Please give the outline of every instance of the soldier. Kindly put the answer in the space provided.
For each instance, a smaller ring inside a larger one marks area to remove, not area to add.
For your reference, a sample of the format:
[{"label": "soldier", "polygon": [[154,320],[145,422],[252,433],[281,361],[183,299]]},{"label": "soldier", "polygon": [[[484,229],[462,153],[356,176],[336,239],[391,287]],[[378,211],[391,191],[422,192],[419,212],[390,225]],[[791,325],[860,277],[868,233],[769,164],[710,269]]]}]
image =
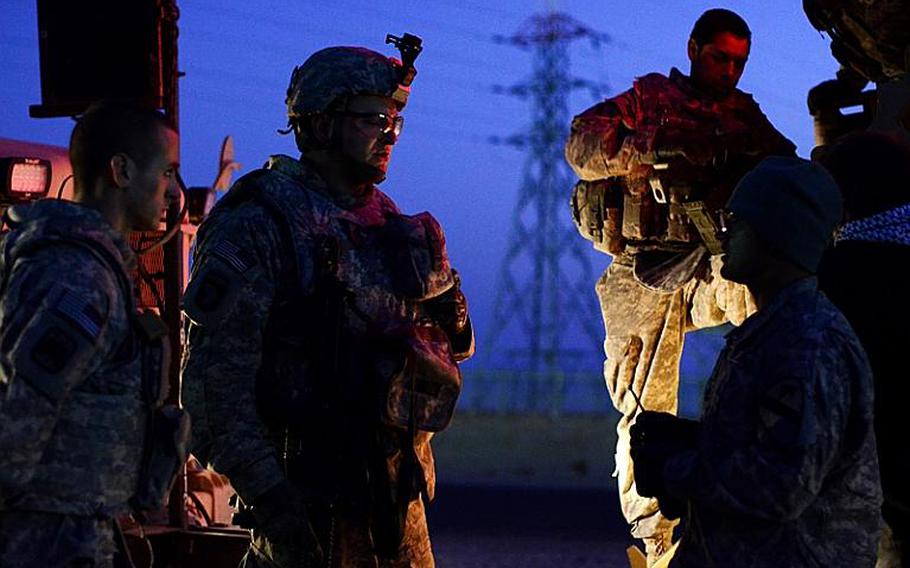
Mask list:
[{"label": "soldier", "polygon": [[11,207],[5,215],[11,229],[0,245],[0,449],[0,566],[33,567],[111,567],[114,553],[114,517],[124,512],[137,491],[147,414],[141,386],[143,341],[133,329],[135,309],[128,272],[136,260],[126,240],[127,231],[156,229],[174,185],[177,168],[177,135],[160,113],[123,104],[100,104],[89,109],[74,128],[69,149],[74,178],[74,202],[47,200]]},{"label": "soldier", "polygon": [[254,539],[242,565],[292,568],[318,562],[325,566],[434,566],[423,504],[433,496],[435,475],[429,438],[448,423],[462,378],[455,362],[473,354],[473,333],[456,274],[449,266],[441,227],[429,213],[406,217],[376,185],[385,178],[393,146],[400,135],[419,38],[407,35],[401,41],[403,63],[362,47],[332,47],[316,52],[292,73],[286,104],[301,159],[273,155],[264,168],[239,179],[202,225],[195,248],[195,265],[183,306],[190,321],[183,373],[185,403],[195,418],[195,454],[227,476],[247,508]]},{"label": "soldier", "polygon": [[910,144],[889,133],[864,132],[853,134],[836,143],[819,158],[838,183],[844,195],[846,223],[839,228],[834,246],[827,251],[818,271],[819,287],[845,315],[862,343],[869,358],[875,383],[875,428],[884,498],[882,513],[886,526],[879,551],[878,568],[899,568],[910,565],[910,468],[903,426],[910,389],[903,370],[907,347],[910,343],[910,303],[907,299],[908,279],[904,271],[895,269],[910,260]]},{"label": "soldier", "polygon": [[834,180],[821,166],[793,158],[769,157],[741,180],[727,205],[722,276],[750,287],[759,310],[726,336],[726,344],[706,388],[704,416],[699,424],[665,413],[643,412],[631,430],[636,482],[640,493],[657,497],[663,509],[685,514],[688,522],[670,567],[745,566],[831,566],[872,567],[876,560],[882,498],[873,422],[873,385],[871,371],[863,347],[843,314],[818,289],[815,273],[842,213],[842,198]]},{"label": "soldier", "polygon": [[667,549],[674,524],[660,515],[656,501],[640,497],[635,489],[629,454],[629,428],[641,403],[646,409],[676,413],[680,360],[685,332],[742,320],[755,308],[745,288],[720,279],[714,226],[717,208],[722,207],[738,179],[767,154],[793,155],[795,146],[773,128],[750,95],[736,89],[751,48],[751,31],[739,15],[717,8],[704,13],[695,24],[688,43],[689,77],[672,68],[669,78],[654,72],[638,79],[632,89],[592,107],[575,118],[566,148],[566,158],[582,180],[576,187],[573,203],[574,220],[582,236],[593,242],[596,249],[613,256],[613,261],[596,285],[606,329],[604,376],[613,404],[622,414],[617,427],[616,467],[622,509],[635,537],[644,539],[650,564]]}]

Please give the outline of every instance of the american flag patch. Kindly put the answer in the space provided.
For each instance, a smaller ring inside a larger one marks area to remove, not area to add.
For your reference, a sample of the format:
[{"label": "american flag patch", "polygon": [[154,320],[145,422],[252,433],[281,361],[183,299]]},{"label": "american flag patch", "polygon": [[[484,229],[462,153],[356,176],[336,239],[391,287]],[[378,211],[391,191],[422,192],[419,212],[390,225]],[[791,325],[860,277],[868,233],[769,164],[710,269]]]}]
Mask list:
[{"label": "american flag patch", "polygon": [[88,335],[92,340],[96,340],[100,334],[104,319],[102,315],[84,298],[70,291],[65,291],[56,304],[55,310],[76,326],[79,329]]},{"label": "american flag patch", "polygon": [[230,241],[225,240],[221,240],[213,246],[211,253],[223,260],[239,272],[241,273],[245,272],[255,264],[255,262],[248,253]]}]

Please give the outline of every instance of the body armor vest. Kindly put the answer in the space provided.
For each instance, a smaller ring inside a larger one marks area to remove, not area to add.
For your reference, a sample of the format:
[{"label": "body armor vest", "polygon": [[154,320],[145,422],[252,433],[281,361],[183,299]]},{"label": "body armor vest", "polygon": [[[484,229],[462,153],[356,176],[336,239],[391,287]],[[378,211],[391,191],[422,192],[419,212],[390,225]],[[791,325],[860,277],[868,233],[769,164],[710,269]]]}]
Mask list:
[{"label": "body armor vest", "polygon": [[[282,239],[281,274],[267,329],[256,393],[259,414],[277,442],[289,431],[291,443],[283,439],[286,460],[291,460],[296,451],[307,464],[320,463],[325,467],[301,467],[311,478],[297,481],[315,488],[339,483],[338,476],[362,475],[363,468],[357,466],[377,445],[376,437],[383,424],[406,434],[408,425],[395,422],[395,406],[404,414],[426,419],[415,427],[407,446],[413,446],[430,485],[433,468],[426,430],[439,430],[447,423],[431,405],[442,397],[454,404],[458,392],[441,392],[439,385],[414,385],[418,395],[393,391],[377,374],[402,372],[394,355],[423,324],[420,302],[446,292],[454,283],[440,226],[428,213],[405,217],[379,189],[360,208],[343,209],[315,188],[321,183],[304,163],[278,156],[269,169],[257,171],[239,180],[211,214],[216,215],[252,198],[271,213]],[[452,357],[445,337],[441,358],[413,356],[411,366]],[[356,479],[339,481],[341,485],[363,485]],[[460,389],[460,371],[452,364]]]},{"label": "body armor vest", "polygon": [[766,155],[778,149],[779,139],[763,139],[765,120],[750,96],[736,90],[726,101],[718,102],[700,96],[684,82],[685,78],[675,68],[670,78],[654,73],[638,78],[636,86],[643,115],[639,118],[636,139],[648,143],[638,151],[647,152],[668,142],[683,148],[708,144],[718,152],[712,163],[701,165],[690,164],[683,156],[667,158],[665,164],[656,164],[648,178],[627,180],[623,206],[622,235],[628,242],[649,248],[668,250],[689,250],[703,241],[686,211],[686,203],[703,202],[708,212],[715,212],[725,204],[740,177]]},{"label": "body armor vest", "polygon": [[9,509],[89,516],[107,516],[123,512],[136,489],[142,451],[146,412],[141,393],[141,351],[132,327],[131,317],[135,310],[131,286],[115,245],[107,238],[71,219],[49,217],[5,237],[0,268],[4,282],[15,260],[40,247],[59,245],[77,246],[89,252],[104,266],[113,272],[119,285],[118,304],[111,307],[108,326],[126,331],[119,344],[110,346],[112,351],[89,376],[72,390],[61,408],[61,412],[34,475],[21,492],[6,499],[4,506]]}]

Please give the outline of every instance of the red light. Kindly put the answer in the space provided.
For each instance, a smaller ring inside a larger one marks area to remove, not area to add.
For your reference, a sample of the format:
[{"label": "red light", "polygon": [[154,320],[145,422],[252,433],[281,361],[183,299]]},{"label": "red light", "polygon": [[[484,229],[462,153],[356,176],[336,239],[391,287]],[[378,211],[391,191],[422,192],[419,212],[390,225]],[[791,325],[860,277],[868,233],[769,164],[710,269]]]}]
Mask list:
[{"label": "red light", "polygon": [[51,166],[48,160],[36,158],[14,157],[0,159],[0,194],[4,194],[15,201],[35,199],[43,197],[47,194],[51,180]]}]

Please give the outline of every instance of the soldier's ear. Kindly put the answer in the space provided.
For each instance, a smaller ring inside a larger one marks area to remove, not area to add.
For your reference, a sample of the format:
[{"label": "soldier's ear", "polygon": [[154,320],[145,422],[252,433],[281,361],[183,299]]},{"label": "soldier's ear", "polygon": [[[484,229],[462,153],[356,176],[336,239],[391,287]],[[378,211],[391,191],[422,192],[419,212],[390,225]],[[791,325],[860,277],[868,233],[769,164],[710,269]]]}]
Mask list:
[{"label": "soldier's ear", "polygon": [[125,154],[121,153],[117,153],[111,157],[108,163],[108,168],[111,180],[117,187],[125,187],[129,185],[134,173],[133,168],[134,164],[131,158]]},{"label": "soldier's ear", "polygon": [[699,46],[694,38],[690,38],[688,42],[687,49],[688,58],[690,62],[694,62],[698,55]]},{"label": "soldier's ear", "polygon": [[334,122],[333,117],[326,113],[319,113],[314,115],[310,118],[311,122],[311,128],[315,141],[320,147],[324,147],[328,146],[331,140],[334,126]]}]

